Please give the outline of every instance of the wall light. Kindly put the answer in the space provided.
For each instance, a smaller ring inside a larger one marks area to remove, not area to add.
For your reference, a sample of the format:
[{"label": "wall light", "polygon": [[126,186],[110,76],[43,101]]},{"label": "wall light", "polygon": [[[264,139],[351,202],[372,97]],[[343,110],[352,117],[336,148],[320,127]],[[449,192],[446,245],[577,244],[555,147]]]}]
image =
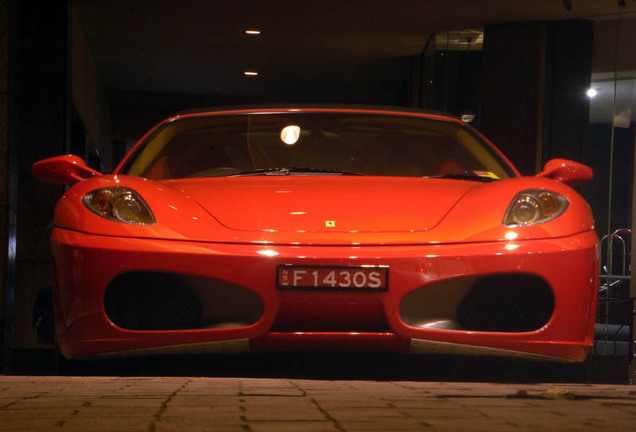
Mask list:
[{"label": "wall light", "polygon": [[258,76],[258,72],[256,71],[244,71],[244,75],[247,76]]},{"label": "wall light", "polygon": [[261,33],[261,31],[257,29],[247,29],[246,31],[245,29],[245,34],[250,35],[260,35]]},{"label": "wall light", "polygon": [[587,97],[592,98],[594,98],[598,93],[596,89],[592,88],[589,88],[586,93]]},{"label": "wall light", "polygon": [[475,114],[462,114],[461,117],[460,117],[463,122],[468,123],[472,123],[476,116]]}]

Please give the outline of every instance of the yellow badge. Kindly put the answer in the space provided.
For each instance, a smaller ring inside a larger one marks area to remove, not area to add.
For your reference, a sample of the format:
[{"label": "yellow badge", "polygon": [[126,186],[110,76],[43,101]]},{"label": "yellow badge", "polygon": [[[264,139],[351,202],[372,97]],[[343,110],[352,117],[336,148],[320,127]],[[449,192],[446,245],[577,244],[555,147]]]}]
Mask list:
[{"label": "yellow badge", "polygon": [[331,221],[327,220],[326,222],[325,220],[325,226],[328,227],[334,227],[336,226],[336,222],[335,221]]}]

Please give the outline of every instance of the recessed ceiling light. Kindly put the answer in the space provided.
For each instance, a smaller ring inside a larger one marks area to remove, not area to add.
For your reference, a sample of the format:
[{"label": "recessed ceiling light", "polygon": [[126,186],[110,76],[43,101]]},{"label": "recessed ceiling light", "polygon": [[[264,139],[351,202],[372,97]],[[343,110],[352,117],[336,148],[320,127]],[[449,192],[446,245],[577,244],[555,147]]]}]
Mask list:
[{"label": "recessed ceiling light", "polygon": [[301,129],[298,125],[290,125],[283,128],[281,132],[280,137],[283,142],[288,145],[293,145],[297,143],[300,137],[300,133]]},{"label": "recessed ceiling light", "polygon": [[257,29],[247,29],[246,31],[245,29],[245,34],[250,35],[260,35],[261,33],[261,31]]},{"label": "recessed ceiling light", "polygon": [[247,76],[257,76],[258,74],[258,72],[254,71],[244,71],[244,75]]}]

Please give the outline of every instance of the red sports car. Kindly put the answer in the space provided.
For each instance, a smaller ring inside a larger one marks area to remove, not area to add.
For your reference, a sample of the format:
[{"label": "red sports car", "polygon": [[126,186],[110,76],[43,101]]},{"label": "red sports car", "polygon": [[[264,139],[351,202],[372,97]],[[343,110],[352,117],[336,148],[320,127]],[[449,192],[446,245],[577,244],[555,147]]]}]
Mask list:
[{"label": "red sports car", "polygon": [[552,160],[535,177],[523,177],[496,148],[471,127],[453,117],[425,112],[383,108],[337,107],[293,107],[282,109],[235,109],[179,113],[159,124],[142,138],[111,175],[93,171],[77,156],[65,155],[34,163],[33,174],[41,180],[71,185],[57,204],[51,240],[57,344],[66,358],[173,352],[217,352],[291,350],[372,351],[506,355],[582,362],[592,346],[596,306],[598,242],[589,205],[570,186],[592,180],[590,168],[567,160]]}]

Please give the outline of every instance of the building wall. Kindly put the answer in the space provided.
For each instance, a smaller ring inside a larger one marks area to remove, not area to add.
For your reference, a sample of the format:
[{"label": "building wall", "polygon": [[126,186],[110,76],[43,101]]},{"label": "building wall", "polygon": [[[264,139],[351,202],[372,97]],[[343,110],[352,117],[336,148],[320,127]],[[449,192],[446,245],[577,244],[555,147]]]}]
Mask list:
[{"label": "building wall", "polygon": [[69,131],[69,111],[68,16],[69,6],[66,0],[58,0],[41,3],[14,1],[17,9],[11,17],[11,56],[12,106],[9,123],[13,140],[11,149],[15,149],[17,160],[15,166],[11,166],[11,175],[16,175],[17,199],[17,244],[15,260],[15,303],[12,309],[13,321],[10,343],[13,349],[38,346],[33,330],[32,308],[39,290],[50,285],[50,269],[48,231],[55,203],[63,191],[62,186],[46,184],[35,180],[31,174],[31,166],[35,161],[65,152],[68,147]]},{"label": "building wall", "polygon": [[2,320],[5,324],[4,343],[7,348],[16,349],[40,347],[33,328],[33,306],[40,290],[51,285],[50,272],[49,231],[55,204],[64,190],[62,186],[45,184],[34,179],[31,173],[32,164],[38,160],[66,153],[71,149],[71,121],[75,110],[81,120],[82,140],[98,149],[105,167],[110,168],[112,163],[110,108],[94,62],[68,0],[57,0],[41,3],[0,0],[0,168],[0,269],[2,273]]},{"label": "building wall", "polygon": [[9,168],[10,164],[9,143],[9,109],[10,103],[9,80],[9,4],[8,0],[0,0],[0,276],[0,343],[0,347],[4,345],[8,309],[7,308],[7,300],[9,277],[8,261],[9,229],[10,212],[11,208],[10,201],[10,189]]},{"label": "building wall", "polygon": [[107,95],[98,70],[82,29],[75,13],[71,10],[71,35],[71,86],[72,102],[91,141],[98,150],[102,160],[102,164],[105,170],[109,171],[113,168],[111,111]]}]

